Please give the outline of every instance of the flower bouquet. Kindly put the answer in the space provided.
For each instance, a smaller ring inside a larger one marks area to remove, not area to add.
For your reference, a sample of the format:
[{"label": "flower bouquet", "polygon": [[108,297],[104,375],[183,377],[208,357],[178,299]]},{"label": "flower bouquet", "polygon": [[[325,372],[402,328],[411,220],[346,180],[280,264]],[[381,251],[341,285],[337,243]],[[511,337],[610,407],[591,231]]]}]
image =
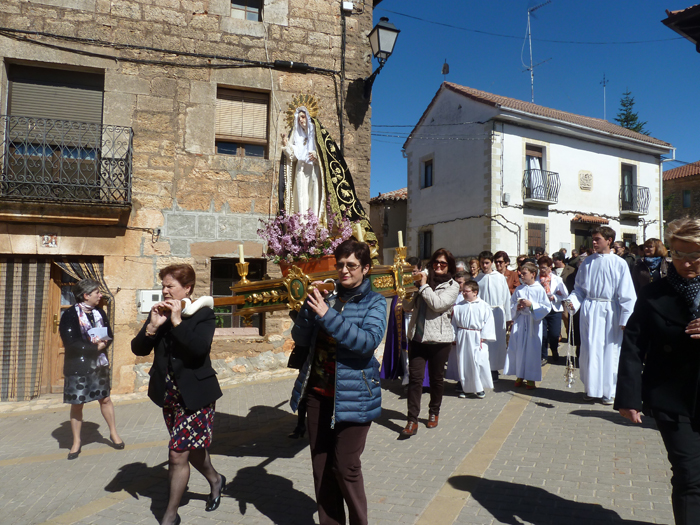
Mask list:
[{"label": "flower bouquet", "polygon": [[268,244],[267,258],[283,267],[293,264],[309,262],[328,256],[332,256],[336,247],[353,235],[354,224],[344,216],[339,219],[335,217],[333,213],[328,213],[328,224],[323,224],[310,209],[305,213],[287,214],[284,210],[273,219],[267,220],[261,219],[262,227],[257,230],[258,235]]}]

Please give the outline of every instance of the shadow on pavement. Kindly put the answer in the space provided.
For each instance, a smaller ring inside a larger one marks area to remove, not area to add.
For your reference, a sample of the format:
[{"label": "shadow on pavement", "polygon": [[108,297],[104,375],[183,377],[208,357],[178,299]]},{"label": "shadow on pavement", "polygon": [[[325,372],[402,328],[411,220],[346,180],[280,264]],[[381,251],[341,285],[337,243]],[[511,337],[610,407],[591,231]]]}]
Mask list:
[{"label": "shadow on pavement", "polygon": [[593,523],[628,525],[649,525],[648,523],[634,520],[626,520],[614,511],[592,503],[574,502],[553,494],[542,488],[502,481],[497,481],[467,475],[450,477],[448,481],[455,489],[467,492],[500,523],[518,525],[524,522],[539,525],[555,523],[564,523],[568,525],[589,525]]},{"label": "shadow on pavement", "polygon": [[[105,444],[111,446],[113,442],[102,436],[98,429],[100,425],[90,421],[83,421],[81,431],[81,445],[84,446],[93,443]],[[72,433],[70,425],[70,421],[63,421],[59,427],[52,431],[51,436],[57,440],[60,449],[70,449],[73,441]]]},{"label": "shadow on pavement", "polygon": [[585,410],[581,409],[571,411],[570,414],[583,417],[596,418],[603,419],[619,425],[633,427],[639,427],[643,428],[658,429],[654,419],[650,417],[642,417],[642,424],[637,424],[633,423],[620,415],[617,411],[599,410]]},{"label": "shadow on pavement", "polygon": [[[389,409],[383,407],[380,417],[373,422],[384,427],[393,432],[399,433],[404,427],[406,423],[406,414],[404,413]],[[398,420],[402,422],[399,424],[391,420]]]},{"label": "shadow on pavement", "polygon": [[315,500],[304,493],[294,488],[292,481],[283,477],[269,473],[263,466],[268,462],[263,462],[261,465],[241,468],[237,473],[234,479],[228,482],[224,494],[237,500],[241,516],[245,516],[248,510],[248,505],[252,505],[275,524],[293,524],[306,525],[315,523],[313,516],[317,509]]}]

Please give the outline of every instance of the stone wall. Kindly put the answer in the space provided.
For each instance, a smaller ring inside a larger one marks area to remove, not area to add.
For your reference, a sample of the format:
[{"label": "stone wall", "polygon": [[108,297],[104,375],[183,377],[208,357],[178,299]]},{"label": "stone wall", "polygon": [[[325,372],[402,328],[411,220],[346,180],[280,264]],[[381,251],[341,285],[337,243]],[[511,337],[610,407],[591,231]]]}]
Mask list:
[{"label": "stone wall", "polygon": [[[159,288],[158,269],[177,261],[194,265],[198,278],[195,296],[210,294],[210,258],[237,256],[237,246],[243,243],[247,257],[261,257],[264,248],[256,234],[259,220],[277,212],[277,174],[281,146],[280,133],[288,133],[283,114],[294,95],[303,92],[315,94],[321,103],[319,118],[340,146],[340,97],[343,101],[344,154],[364,206],[368,209],[370,173],[370,107],[362,97],[361,80],[371,72],[371,51],[366,37],[372,27],[371,2],[347,16],[346,79],[342,92],[340,75],[269,68],[230,60],[185,56],[182,52],[267,62],[278,60],[301,62],[335,72],[341,69],[342,21],[340,0],[264,0],[264,23],[231,18],[229,0],[33,0],[3,0],[0,4],[0,26],[100,41],[95,45],[47,36],[33,36],[31,40],[51,46],[0,36],[0,57],[3,66],[14,63],[105,73],[103,123],[133,127],[132,209],[126,229],[88,228],[61,225],[50,228],[61,235],[57,248],[41,249],[36,241],[46,225],[0,224],[0,253],[45,254],[50,257],[88,255],[104,257],[105,280],[116,296],[114,392],[128,392],[139,386],[138,375],[149,359],[133,359],[128,342],[146,317],[138,313],[138,290]],[[217,85],[270,93],[267,158],[225,156],[215,154],[214,133]],[[290,353],[289,320],[285,311],[268,316],[265,338],[216,338],[213,357],[240,372],[255,363],[287,363],[279,354]],[[6,67],[1,67],[0,106],[6,112],[8,97]],[[118,45],[144,46],[140,49],[127,49]],[[277,268],[268,269],[274,278]]]},{"label": "stone wall", "polygon": [[[687,177],[665,181],[663,181],[664,222],[668,223],[676,219],[688,216],[693,217],[700,217],[700,174]],[[687,190],[691,192],[690,207],[683,207],[683,190]]]}]

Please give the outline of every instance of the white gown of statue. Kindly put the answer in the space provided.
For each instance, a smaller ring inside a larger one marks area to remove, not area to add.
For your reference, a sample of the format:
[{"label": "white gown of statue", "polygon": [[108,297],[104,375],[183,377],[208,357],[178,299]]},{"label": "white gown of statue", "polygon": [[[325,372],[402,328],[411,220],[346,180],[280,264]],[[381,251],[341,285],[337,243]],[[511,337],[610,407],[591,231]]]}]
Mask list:
[{"label": "white gown of statue", "polygon": [[[305,213],[309,210],[322,219],[326,216],[325,201],[325,187],[323,181],[322,171],[319,162],[310,160],[309,154],[313,152],[318,159],[315,138],[315,127],[305,107],[301,107],[296,110],[294,120],[294,128],[289,141],[283,150],[290,161],[293,180],[291,184],[287,186],[287,191],[292,193],[285,196],[285,203],[288,213]],[[298,116],[300,112],[305,112],[307,119],[307,130],[300,126]]]},{"label": "white gown of statue", "polygon": [[568,297],[576,311],[581,310],[580,321],[581,348],[580,357],[580,377],[588,395],[597,398],[613,398],[615,394],[621,342],[623,337],[623,332],[620,327],[626,325],[636,302],[636,295],[628,265],[622,258],[614,254],[600,254],[596,253],[587,257],[581,265],[576,277],[574,290]]},{"label": "white gown of statue", "polygon": [[504,368],[505,364],[507,348],[506,337],[506,322],[511,320],[510,301],[511,296],[506,277],[495,270],[488,274],[480,273],[475,280],[479,285],[479,297],[492,307],[497,340],[489,345],[489,358],[492,371],[496,371]]},{"label": "white gown of statue", "polygon": [[[489,344],[497,339],[491,306],[480,299],[472,302],[464,301],[454,307],[452,317],[452,323],[455,333],[456,344],[451,351],[446,378],[460,381],[464,393],[477,393],[493,387],[489,357]],[[481,338],[486,341],[481,344]]]},{"label": "white gown of statue", "polygon": [[[511,296],[511,312],[513,319],[513,325],[508,346],[506,362],[504,370],[504,375],[514,375],[518,378],[530,381],[541,381],[542,377],[541,363],[542,341],[543,328],[542,321],[551,310],[551,303],[546,294],[545,290],[538,281],[531,285],[521,284]],[[532,302],[533,307],[517,310],[518,299],[526,299]]]}]

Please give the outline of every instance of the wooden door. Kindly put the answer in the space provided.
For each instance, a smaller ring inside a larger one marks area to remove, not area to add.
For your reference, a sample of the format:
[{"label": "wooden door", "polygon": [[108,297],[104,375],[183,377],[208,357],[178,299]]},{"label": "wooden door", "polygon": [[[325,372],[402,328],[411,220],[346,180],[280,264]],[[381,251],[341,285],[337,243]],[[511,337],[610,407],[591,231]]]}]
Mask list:
[{"label": "wooden door", "polygon": [[47,320],[47,346],[45,355],[49,356],[48,363],[48,392],[53,393],[62,393],[64,381],[63,370],[65,351],[58,329],[62,314],[71,306],[74,301],[71,290],[76,281],[54,264],[51,270],[51,279],[49,293],[49,306]]}]

